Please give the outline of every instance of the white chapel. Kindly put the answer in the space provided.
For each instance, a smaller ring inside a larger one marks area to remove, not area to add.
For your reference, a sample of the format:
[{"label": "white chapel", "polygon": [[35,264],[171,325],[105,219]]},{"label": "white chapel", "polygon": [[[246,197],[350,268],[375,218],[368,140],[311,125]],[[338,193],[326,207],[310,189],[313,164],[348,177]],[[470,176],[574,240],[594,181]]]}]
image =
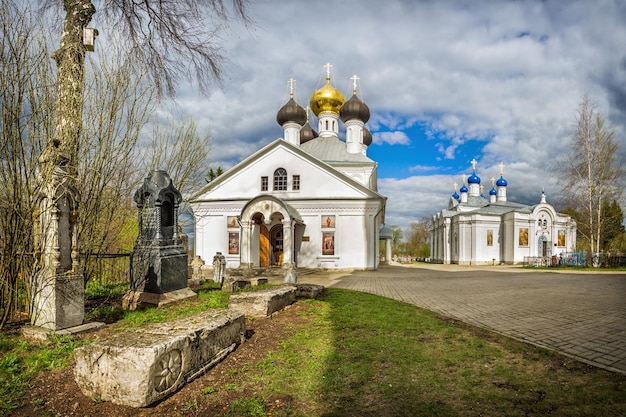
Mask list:
[{"label": "white chapel", "polygon": [[507,200],[507,182],[503,176],[504,165],[500,163],[500,179],[491,178],[492,187],[487,198],[482,194],[481,180],[476,173],[476,161],[472,160],[473,173],[469,177],[463,176],[463,183],[460,189],[460,196],[455,190],[449,201],[448,208],[440,211],[433,218],[431,233],[431,262],[437,263],[470,265],[491,264],[521,264],[526,261],[548,263],[555,257],[562,253],[574,251],[576,242],[576,222],[568,215],[557,213],[552,205],[547,202],[543,191],[537,205],[524,205]]},{"label": "white chapel", "polygon": [[[310,99],[310,108],[318,120],[318,133],[309,125],[308,112],[293,99],[293,80],[290,80],[290,99],[277,113],[277,122],[283,129],[283,137],[274,140],[219,176],[189,197],[195,220],[195,254],[208,261],[219,251],[224,255],[228,268],[272,266],[335,269],[377,269],[379,261],[379,230],[384,222],[386,198],[377,192],[377,164],[366,155],[373,138],[365,125],[371,115],[368,106],[357,97],[357,76],[353,77],[353,95],[349,100],[331,84],[330,64],[326,64],[326,84],[313,93]],[[346,139],[339,138],[339,122],[345,125]]]}]

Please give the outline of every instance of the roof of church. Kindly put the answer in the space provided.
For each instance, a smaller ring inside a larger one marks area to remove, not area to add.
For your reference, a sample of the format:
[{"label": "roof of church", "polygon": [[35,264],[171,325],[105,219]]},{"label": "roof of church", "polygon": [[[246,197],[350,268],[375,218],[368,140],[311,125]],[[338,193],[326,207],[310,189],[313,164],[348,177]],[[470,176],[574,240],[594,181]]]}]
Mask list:
[{"label": "roof of church", "polygon": [[469,197],[477,199],[480,198],[483,202],[483,204],[472,209],[466,210],[460,210],[457,208],[460,204],[467,208],[468,204],[464,203],[458,203],[447,209],[442,210],[443,217],[453,217],[457,215],[479,214],[490,215],[502,215],[509,212],[530,213],[533,211],[534,206],[517,203],[509,201],[488,203],[490,202],[479,197]]},{"label": "roof of church", "polygon": [[361,153],[354,153],[354,154],[347,152],[346,144],[336,136],[328,136],[326,137],[318,137],[303,144],[300,147],[311,155],[327,163],[332,164],[338,162],[360,163],[375,164],[374,161]]}]

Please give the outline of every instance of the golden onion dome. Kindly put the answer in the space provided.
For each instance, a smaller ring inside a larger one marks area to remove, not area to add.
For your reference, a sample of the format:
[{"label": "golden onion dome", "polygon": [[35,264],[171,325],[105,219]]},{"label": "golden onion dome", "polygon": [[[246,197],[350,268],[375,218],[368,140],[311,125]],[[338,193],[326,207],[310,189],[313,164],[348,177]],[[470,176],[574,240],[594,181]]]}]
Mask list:
[{"label": "golden onion dome", "polygon": [[346,101],[344,95],[330,84],[330,77],[327,76],[325,85],[321,88],[314,92],[310,99],[310,108],[317,117],[321,112],[328,111],[338,114],[345,101]]}]

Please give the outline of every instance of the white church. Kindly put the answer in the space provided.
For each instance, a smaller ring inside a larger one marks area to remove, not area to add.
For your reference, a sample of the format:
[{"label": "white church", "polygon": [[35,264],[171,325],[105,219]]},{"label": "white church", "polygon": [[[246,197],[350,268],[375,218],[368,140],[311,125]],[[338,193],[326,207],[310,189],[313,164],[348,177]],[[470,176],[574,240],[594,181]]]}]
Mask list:
[{"label": "white church", "polygon": [[[318,134],[309,124],[308,111],[294,101],[293,80],[290,80],[290,100],[277,112],[277,122],[283,129],[283,137],[274,140],[219,176],[189,197],[195,220],[195,254],[210,262],[218,251],[224,254],[228,268],[281,267],[340,269],[377,269],[379,261],[379,231],[384,222],[386,198],[377,192],[377,163],[366,155],[373,138],[365,125],[370,116],[369,107],[357,97],[357,76],[353,77],[353,95],[349,100],[331,84],[330,64],[326,64],[326,84],[313,93],[310,99],[310,107],[318,120]],[[340,121],[345,127],[345,141],[339,137]]]},{"label": "white church", "polygon": [[468,265],[501,264],[521,264],[529,261],[548,265],[554,257],[562,253],[574,251],[576,242],[576,222],[569,216],[556,212],[553,206],[547,203],[544,191],[536,205],[524,205],[507,200],[507,182],[503,176],[504,165],[500,163],[500,177],[497,181],[491,177],[492,186],[488,197],[482,195],[481,179],[476,175],[476,161],[472,160],[473,173],[469,177],[463,176],[463,183],[458,194],[454,185],[455,190],[449,201],[448,208],[440,211],[433,218],[430,240],[431,248],[431,262],[435,263]]}]

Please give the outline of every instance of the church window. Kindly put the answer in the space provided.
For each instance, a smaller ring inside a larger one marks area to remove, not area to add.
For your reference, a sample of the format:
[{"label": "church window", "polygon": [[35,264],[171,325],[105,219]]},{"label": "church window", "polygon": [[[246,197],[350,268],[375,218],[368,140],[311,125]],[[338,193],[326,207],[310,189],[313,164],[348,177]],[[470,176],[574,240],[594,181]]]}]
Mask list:
[{"label": "church window", "polygon": [[274,191],[286,191],[287,189],[287,171],[283,168],[279,168],[275,170],[274,175],[274,182],[273,186]]},{"label": "church window", "polygon": [[268,191],[268,177],[266,176],[262,176],[261,179],[261,191]]},{"label": "church window", "polygon": [[293,175],[292,180],[292,189],[295,191],[300,190],[300,175]]}]

